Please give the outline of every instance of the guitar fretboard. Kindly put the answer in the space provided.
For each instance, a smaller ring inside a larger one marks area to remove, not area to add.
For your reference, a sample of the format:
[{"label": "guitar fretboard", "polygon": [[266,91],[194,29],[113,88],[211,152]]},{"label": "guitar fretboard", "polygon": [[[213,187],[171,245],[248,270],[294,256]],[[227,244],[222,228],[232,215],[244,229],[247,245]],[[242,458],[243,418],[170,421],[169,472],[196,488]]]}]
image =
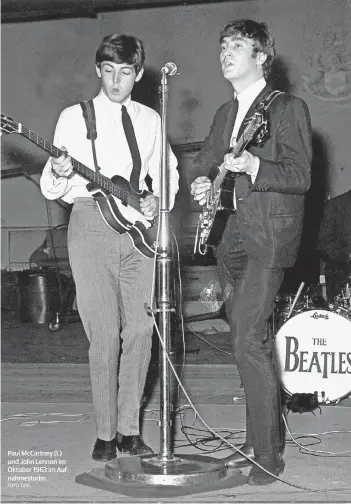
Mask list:
[{"label": "guitar fretboard", "polygon": [[[78,173],[91,182],[95,183],[100,187],[107,190],[110,193],[125,203],[128,198],[128,193],[114,184],[109,178],[89,168],[75,159],[71,157],[72,166],[74,171]],[[65,153],[64,152],[23,125],[19,126],[18,131],[23,136],[49,154],[56,158]]]}]

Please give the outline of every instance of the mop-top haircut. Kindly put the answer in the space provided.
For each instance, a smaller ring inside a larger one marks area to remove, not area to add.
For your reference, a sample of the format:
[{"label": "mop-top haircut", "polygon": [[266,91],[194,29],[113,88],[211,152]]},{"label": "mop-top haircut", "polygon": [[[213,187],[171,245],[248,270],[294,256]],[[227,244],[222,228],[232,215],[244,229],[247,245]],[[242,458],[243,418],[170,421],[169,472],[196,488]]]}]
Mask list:
[{"label": "mop-top haircut", "polygon": [[108,61],[120,64],[125,63],[134,67],[134,68],[137,75],[143,66],[145,59],[145,53],[142,41],[133,36],[113,34],[105,37],[97,51],[95,61],[97,67],[100,68],[103,61]]},{"label": "mop-top haircut", "polygon": [[226,25],[222,30],[220,34],[220,45],[224,38],[234,36],[247,38],[253,40],[253,57],[255,57],[257,53],[261,52],[267,56],[265,61],[262,66],[265,78],[269,75],[272,63],[275,56],[274,39],[269,32],[268,27],[265,22],[257,22],[253,20],[245,19],[247,20],[236,20]]}]

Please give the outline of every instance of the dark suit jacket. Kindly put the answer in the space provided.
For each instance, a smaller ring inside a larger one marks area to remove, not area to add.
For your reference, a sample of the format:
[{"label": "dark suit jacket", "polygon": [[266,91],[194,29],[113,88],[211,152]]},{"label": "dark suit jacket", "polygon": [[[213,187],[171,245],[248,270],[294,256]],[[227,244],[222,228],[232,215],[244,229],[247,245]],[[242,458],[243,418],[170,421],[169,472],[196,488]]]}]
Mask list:
[{"label": "dark suit jacket", "polygon": [[[304,100],[282,92],[268,108],[268,135],[262,146],[248,145],[247,150],[260,158],[260,166],[254,185],[247,174],[237,176],[236,187],[237,214],[239,230],[244,240],[244,246],[248,255],[270,267],[291,267],[295,262],[301,239],[303,220],[305,193],[309,190],[311,178],[312,132],[309,112]],[[219,108],[215,115],[208,137],[204,141],[203,147],[194,160],[192,167],[193,180],[199,176],[208,175],[221,165],[229,146],[236,115],[236,108],[234,100],[230,100]],[[246,118],[251,117],[256,105],[269,90],[267,86],[256,99],[247,113]],[[238,135],[238,139],[245,128],[244,120]],[[239,178],[245,182],[239,184]]]}]

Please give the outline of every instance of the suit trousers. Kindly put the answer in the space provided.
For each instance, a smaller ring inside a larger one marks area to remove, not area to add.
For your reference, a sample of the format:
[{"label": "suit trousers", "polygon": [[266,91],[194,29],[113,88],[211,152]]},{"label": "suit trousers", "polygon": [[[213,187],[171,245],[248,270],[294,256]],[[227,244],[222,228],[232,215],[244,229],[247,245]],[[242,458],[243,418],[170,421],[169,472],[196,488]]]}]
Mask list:
[{"label": "suit trousers", "polygon": [[107,441],[113,439],[117,431],[124,435],[136,435],[140,433],[139,422],[140,406],[151,356],[153,320],[147,313],[146,306],[151,303],[153,274],[153,260],[142,256],[134,247],[128,234],[119,234],[109,228],[102,218],[98,206],[92,198],[77,198],[72,209],[68,231],[68,249],[71,268],[76,287],[77,306],[89,344],[89,362],[94,410],[98,437]]},{"label": "suit trousers", "polygon": [[258,261],[251,258],[245,252],[242,238],[238,230],[237,214],[230,216],[223,234],[222,240],[216,251],[219,278],[223,291],[230,293],[226,303],[226,311],[231,331],[235,358],[246,396],[246,443],[254,447],[255,455],[260,456],[275,455],[280,452],[283,444],[281,422],[280,384],[274,365],[273,343],[269,328],[269,322],[273,309],[275,298],[283,280],[284,271],[280,268],[267,267]]}]

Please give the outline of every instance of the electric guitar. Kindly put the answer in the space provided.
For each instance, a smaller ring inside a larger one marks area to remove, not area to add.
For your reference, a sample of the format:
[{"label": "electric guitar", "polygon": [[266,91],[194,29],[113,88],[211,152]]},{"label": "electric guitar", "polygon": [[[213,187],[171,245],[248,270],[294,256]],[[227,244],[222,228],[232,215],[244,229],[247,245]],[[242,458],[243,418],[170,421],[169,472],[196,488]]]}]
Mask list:
[{"label": "electric guitar", "polygon": [[[217,246],[221,239],[222,234],[229,216],[233,211],[233,192],[235,184],[235,177],[232,172],[228,171],[223,163],[218,167],[219,172],[213,181],[211,186],[207,194],[206,202],[199,217],[194,248],[194,253],[198,252],[202,255],[206,254],[209,247],[213,247]],[[233,148],[227,151],[232,153],[234,157],[239,157],[245,149],[249,143],[254,141],[257,144],[261,144],[268,132],[266,112],[266,107],[262,105],[256,111],[249,121],[242,134]]]},{"label": "electric guitar", "polygon": [[[92,170],[75,159],[71,157],[73,171],[79,174],[88,181],[87,188],[98,205],[101,214],[107,225],[119,234],[127,233],[131,239],[136,249],[143,255],[150,258],[154,257],[156,253],[157,227],[157,219],[151,222],[147,220],[140,210],[140,199],[152,193],[145,190],[137,193],[132,190],[129,181],[120,176],[116,175],[110,179],[103,175]],[[56,158],[65,153],[20,123],[16,122],[11,118],[1,114],[1,122],[0,131],[6,133],[16,133],[26,138],[52,156]]]}]

